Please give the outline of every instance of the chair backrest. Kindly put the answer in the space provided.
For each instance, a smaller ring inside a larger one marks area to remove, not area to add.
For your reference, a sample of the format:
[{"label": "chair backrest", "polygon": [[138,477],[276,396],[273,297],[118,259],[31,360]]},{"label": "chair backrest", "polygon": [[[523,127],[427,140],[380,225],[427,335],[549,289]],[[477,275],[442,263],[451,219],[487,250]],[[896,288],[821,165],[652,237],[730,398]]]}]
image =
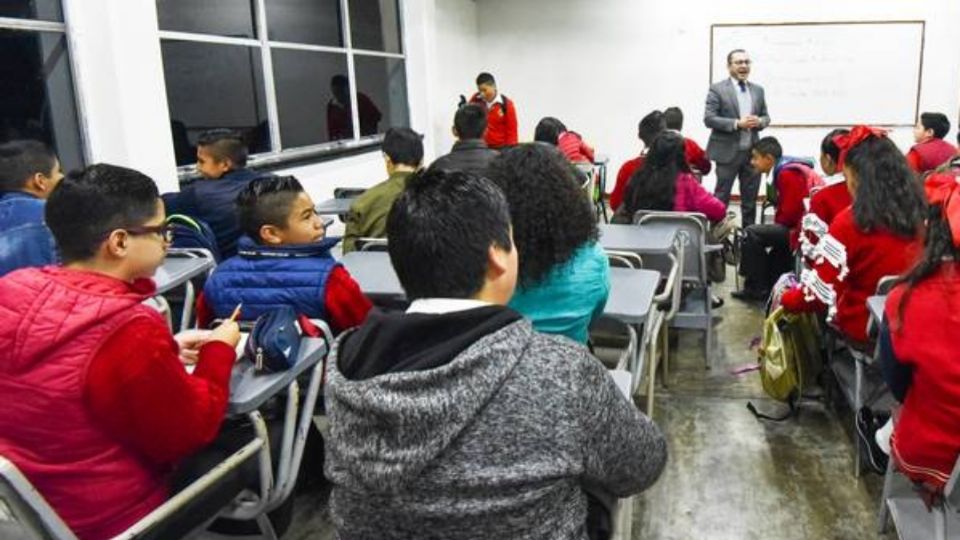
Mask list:
[{"label": "chair backrest", "polygon": [[377,251],[384,252],[388,251],[388,242],[386,238],[361,237],[356,239],[355,244],[358,251]]},{"label": "chair backrest", "polygon": [[949,507],[955,511],[960,510],[960,489],[957,489],[958,480],[960,480],[960,457],[959,455],[951,474],[944,488],[944,499]]},{"label": "chair backrest", "polygon": [[605,250],[610,266],[615,267],[638,269],[643,269],[643,261],[640,255],[636,253],[612,250]]},{"label": "chair backrest", "polygon": [[333,192],[333,195],[335,199],[355,198],[363,194],[367,190],[364,188],[336,187]]},{"label": "chair backrest", "polygon": [[593,193],[594,167],[592,163],[573,162],[572,164],[579,173],[580,184],[582,189],[590,196],[592,201]]},{"label": "chair backrest", "polygon": [[881,295],[887,295],[896,283],[900,276],[893,275],[889,275],[883,277],[878,281],[876,289],[876,294]]},{"label": "chair backrest", "polygon": [[702,213],[657,211],[639,210],[634,215],[634,223],[643,226],[655,227],[660,226],[676,227],[683,241],[683,281],[688,282],[694,282],[703,285],[707,285],[707,273],[706,258],[704,249],[707,243],[706,235],[708,228],[706,217]]},{"label": "chair backrest", "polygon": [[7,540],[77,540],[75,536],[40,494],[12,462],[0,455],[0,538]]}]

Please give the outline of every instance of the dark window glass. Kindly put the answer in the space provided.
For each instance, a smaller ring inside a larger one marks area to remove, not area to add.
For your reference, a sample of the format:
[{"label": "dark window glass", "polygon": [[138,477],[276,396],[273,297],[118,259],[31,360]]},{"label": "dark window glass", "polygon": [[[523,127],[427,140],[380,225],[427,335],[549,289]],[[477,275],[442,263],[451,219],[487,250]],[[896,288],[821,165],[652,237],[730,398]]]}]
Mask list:
[{"label": "dark window glass", "polygon": [[254,0],[157,0],[158,22],[161,30],[221,35],[233,37],[256,38],[255,25]]},{"label": "dark window glass", "polygon": [[169,40],[161,42],[169,112],[178,166],[196,162],[194,146],[199,135],[208,129],[223,128],[235,129],[244,135],[252,154],[270,151],[270,137],[259,48]]},{"label": "dark window glass", "polygon": [[31,19],[35,19],[48,21],[63,22],[63,17],[61,7],[60,0],[0,0],[0,17],[5,17]]},{"label": "dark window glass", "polygon": [[349,0],[349,8],[352,46],[354,48],[395,53],[401,53],[399,6],[397,0]]},{"label": "dark window glass", "polygon": [[346,54],[273,48],[272,53],[282,147],[289,148],[311,145],[339,139],[353,139],[353,133],[347,78],[347,63]]},{"label": "dark window glass", "polygon": [[268,0],[266,4],[269,37],[271,40],[324,46],[343,47],[344,43],[339,0]]},{"label": "dark window glass", "polygon": [[371,135],[384,132],[391,127],[409,126],[409,119],[404,61],[400,59],[356,55],[355,60],[355,71],[357,79],[359,115],[362,136]]},{"label": "dark window glass", "polygon": [[82,148],[66,37],[60,33],[0,30],[0,85],[0,140],[33,139],[44,141],[55,149],[65,171],[83,166]]}]

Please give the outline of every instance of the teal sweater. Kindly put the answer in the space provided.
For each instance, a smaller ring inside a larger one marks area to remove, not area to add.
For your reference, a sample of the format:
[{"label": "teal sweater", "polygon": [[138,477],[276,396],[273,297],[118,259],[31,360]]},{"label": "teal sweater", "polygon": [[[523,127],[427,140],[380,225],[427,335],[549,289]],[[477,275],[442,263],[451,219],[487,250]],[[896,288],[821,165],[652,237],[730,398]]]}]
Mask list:
[{"label": "teal sweater", "polygon": [[508,305],[531,320],[536,330],[551,334],[561,334],[582,343],[587,343],[589,324],[603,313],[610,287],[609,265],[606,255],[598,244],[592,243],[580,247],[565,264],[553,268],[542,281],[530,287],[518,288]]}]

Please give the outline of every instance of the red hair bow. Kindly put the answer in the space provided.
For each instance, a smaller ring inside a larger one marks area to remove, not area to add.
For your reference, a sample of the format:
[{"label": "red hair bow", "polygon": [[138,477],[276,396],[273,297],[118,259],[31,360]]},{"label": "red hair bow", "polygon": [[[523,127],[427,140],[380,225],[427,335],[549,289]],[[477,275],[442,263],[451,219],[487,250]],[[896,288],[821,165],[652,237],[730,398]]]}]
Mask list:
[{"label": "red hair bow", "polygon": [[849,134],[843,135],[838,135],[833,138],[833,142],[839,147],[840,151],[837,163],[838,169],[842,170],[848,152],[865,140],[871,137],[883,138],[887,136],[887,131],[883,129],[864,125],[856,125],[851,130]]},{"label": "red hair bow", "polygon": [[960,196],[956,195],[960,187],[957,177],[946,173],[931,174],[924,182],[925,193],[929,203],[934,206],[941,206],[943,217],[949,225],[954,246],[960,248]]}]

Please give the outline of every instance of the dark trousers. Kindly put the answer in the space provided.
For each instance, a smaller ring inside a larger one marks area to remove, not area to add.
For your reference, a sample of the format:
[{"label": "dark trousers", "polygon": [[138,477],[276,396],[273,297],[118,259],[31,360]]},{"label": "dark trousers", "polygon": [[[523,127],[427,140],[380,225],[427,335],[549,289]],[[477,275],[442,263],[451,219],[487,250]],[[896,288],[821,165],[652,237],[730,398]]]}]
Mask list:
[{"label": "dark trousers", "polygon": [[717,163],[716,167],[717,179],[714,195],[726,205],[728,205],[735,179],[739,177],[739,184],[741,201],[742,227],[745,228],[756,223],[756,201],[760,183],[760,175],[750,164],[751,150],[739,150],[732,161],[725,163]]},{"label": "dark trousers", "polygon": [[793,267],[793,256],[789,244],[789,230],[784,226],[777,224],[761,224],[750,226],[744,229],[741,247],[741,256],[739,272],[745,278],[744,289],[748,289],[768,293],[776,281],[783,273],[791,271]]}]

